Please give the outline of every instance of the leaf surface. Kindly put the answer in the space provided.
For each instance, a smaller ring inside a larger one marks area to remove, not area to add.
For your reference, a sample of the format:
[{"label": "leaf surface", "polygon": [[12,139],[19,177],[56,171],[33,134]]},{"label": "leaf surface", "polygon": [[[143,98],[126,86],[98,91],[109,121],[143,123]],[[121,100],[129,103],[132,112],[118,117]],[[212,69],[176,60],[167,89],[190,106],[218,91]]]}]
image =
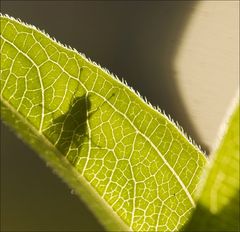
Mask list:
[{"label": "leaf surface", "polygon": [[33,27],[25,24],[7,16],[1,16],[1,114],[4,121],[13,127],[18,134],[37,151],[41,156],[83,199],[109,230],[149,230],[154,231],[177,230],[186,222],[195,204],[194,196],[201,173],[206,161],[204,154],[194,145],[190,142],[179,128],[163,114],[142,100],[133,90],[96,64],[88,60],[81,54],[71,48],[67,48]]},{"label": "leaf surface", "polygon": [[185,231],[239,231],[239,158],[239,103],[238,103],[227,124],[227,129],[207,169],[203,174],[202,178],[204,182],[198,203],[191,220],[187,226]]}]

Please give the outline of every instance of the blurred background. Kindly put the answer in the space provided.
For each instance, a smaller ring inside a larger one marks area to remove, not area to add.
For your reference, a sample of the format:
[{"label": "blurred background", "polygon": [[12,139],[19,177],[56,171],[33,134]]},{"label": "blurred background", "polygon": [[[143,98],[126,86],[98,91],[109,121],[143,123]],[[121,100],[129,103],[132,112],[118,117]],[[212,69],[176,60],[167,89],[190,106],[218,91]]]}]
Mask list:
[{"label": "blurred background", "polygon": [[[1,13],[8,14],[47,32],[50,36],[78,50],[115,74],[120,78],[124,78],[130,86],[137,90],[150,101],[153,105],[157,105],[182,126],[186,132],[190,136],[209,154],[212,150],[217,139],[218,129],[231,102],[239,87],[239,1],[233,1],[65,1],[1,1]],[[93,215],[87,208],[70,190],[45,164],[35,153],[24,144],[5,126],[1,123],[1,231],[100,231],[104,230]]]}]

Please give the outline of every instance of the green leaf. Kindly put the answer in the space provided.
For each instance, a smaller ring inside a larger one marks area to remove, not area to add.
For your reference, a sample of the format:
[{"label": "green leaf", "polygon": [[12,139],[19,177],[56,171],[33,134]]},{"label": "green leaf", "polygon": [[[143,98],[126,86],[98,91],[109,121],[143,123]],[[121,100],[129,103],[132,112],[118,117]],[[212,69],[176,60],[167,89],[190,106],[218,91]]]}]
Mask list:
[{"label": "green leaf", "polygon": [[88,60],[81,54],[71,48],[67,48],[32,26],[27,25],[7,16],[1,16],[1,115],[3,120],[14,128],[18,135],[35,149],[39,154],[74,190],[87,204],[108,230],[148,230],[155,231],[176,230],[182,227],[188,218],[195,204],[194,196],[201,173],[206,161],[204,154],[194,145],[190,142],[179,128],[161,112],[145,102],[133,90],[96,64]]},{"label": "green leaf", "polygon": [[185,231],[239,231],[239,102],[229,120],[226,131],[219,146],[202,178],[204,182],[198,203],[191,220],[187,226]]}]

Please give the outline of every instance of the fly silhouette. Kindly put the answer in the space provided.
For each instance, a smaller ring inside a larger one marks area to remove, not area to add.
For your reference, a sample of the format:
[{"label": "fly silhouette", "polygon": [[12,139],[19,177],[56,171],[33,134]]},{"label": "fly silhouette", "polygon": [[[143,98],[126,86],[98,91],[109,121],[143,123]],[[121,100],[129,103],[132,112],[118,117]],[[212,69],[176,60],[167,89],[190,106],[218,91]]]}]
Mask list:
[{"label": "fly silhouette", "polygon": [[[68,158],[71,162],[75,163],[80,152],[84,145],[88,144],[90,139],[88,130],[87,122],[100,108],[102,106],[107,103],[104,101],[94,110],[90,112],[91,107],[91,103],[89,99],[89,95],[83,95],[83,96],[75,98],[72,102],[68,111],[64,114],[58,117],[52,121],[52,125],[50,127],[47,131],[47,134],[54,140],[56,148],[63,154],[68,156]],[[95,142],[91,140],[91,144],[95,146],[95,147],[99,147]],[[114,92],[107,100],[115,96]]]},{"label": "fly silhouette", "polygon": [[56,148],[60,151],[65,155],[69,152],[70,148],[78,151],[79,154],[84,141],[89,138],[87,124],[88,114],[91,104],[87,96],[84,95],[80,97],[76,97],[70,105],[69,110],[64,114],[60,116],[53,120],[50,128],[48,129],[47,134],[49,134],[51,138],[54,138]]}]

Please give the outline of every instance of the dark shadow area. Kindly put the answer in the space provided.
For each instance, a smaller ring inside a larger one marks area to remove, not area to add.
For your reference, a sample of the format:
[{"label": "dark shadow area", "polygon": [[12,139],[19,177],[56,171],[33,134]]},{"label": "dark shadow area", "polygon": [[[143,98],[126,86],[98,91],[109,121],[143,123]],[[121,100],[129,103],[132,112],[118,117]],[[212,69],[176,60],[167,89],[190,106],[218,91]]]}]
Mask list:
[{"label": "dark shadow area", "polygon": [[[69,110],[64,114],[60,116],[53,120],[51,127],[46,131],[46,134],[49,135],[49,138],[54,144],[57,138],[56,148],[64,154],[65,156],[68,152],[71,145],[71,149],[76,149],[76,151],[79,155],[80,150],[81,150],[84,139],[88,136],[87,125],[86,123],[87,119],[87,112],[90,108],[90,102],[86,95],[74,99],[70,106]],[[67,157],[73,164],[76,157],[76,154],[71,157]]]},{"label": "dark shadow area", "polygon": [[[124,79],[150,101],[153,105],[157,105],[178,122],[191,137],[206,150],[192,123],[180,94],[174,67],[174,61],[181,38],[194,10],[197,1],[2,1],[1,6],[1,11],[44,30],[61,42],[69,45],[84,53],[90,58]],[[73,230],[96,231],[103,230],[86,207],[74,196],[70,199],[68,190],[38,159],[36,155],[23,144],[4,127],[1,133],[5,139],[1,140],[4,150],[0,152],[5,156],[4,166],[8,168],[1,169],[5,191],[4,200],[4,217],[0,223],[6,227],[14,225],[15,230],[20,229],[26,231],[33,226],[43,225],[48,230],[53,230],[57,228],[65,228],[69,231]],[[63,122],[66,130],[76,126],[74,135],[67,132],[62,134],[58,143],[59,149],[64,149],[69,146],[66,139],[75,135],[76,146],[81,144],[86,133],[86,127],[83,117],[79,123],[78,113],[74,105],[70,110],[74,116],[63,115],[54,122],[59,127],[51,128],[52,133],[59,131]],[[76,99],[75,105],[82,106],[81,110],[87,111],[87,107],[80,99]],[[26,188],[20,186],[31,186],[31,191]],[[49,210],[52,201],[55,205]],[[33,178],[29,173],[36,173]],[[20,178],[23,183],[18,183]],[[42,202],[46,202],[45,208]],[[13,177],[18,174],[18,178]]]},{"label": "dark shadow area", "polygon": [[239,231],[239,216],[240,218],[239,211],[239,191],[218,214],[213,215],[208,209],[201,205],[197,205],[197,207],[188,223],[183,227],[182,231],[190,231],[188,232],[195,231]]},{"label": "dark shadow area", "polygon": [[[89,140],[90,138],[88,133],[87,122],[99,109],[102,106],[107,102],[105,100],[100,104],[95,109],[90,111],[91,107],[91,103],[89,99],[90,93],[87,97],[84,93],[84,95],[80,97],[76,97],[70,104],[67,112],[56,118],[52,122],[50,128],[45,131],[44,132],[49,139],[54,145],[56,142],[56,146],[59,151],[66,156],[67,155],[68,160],[73,164],[77,161],[78,155],[82,148],[84,141]],[[91,138],[91,144],[95,147],[99,147],[98,143],[97,145]],[[107,100],[108,101],[116,95],[113,92]],[[76,151],[69,154],[70,150],[74,150]]]},{"label": "dark shadow area", "polygon": [[39,156],[34,152],[11,132],[6,126],[1,123],[1,224],[1,231],[104,231],[104,229],[82,201],[75,195],[71,194],[70,190],[67,186],[61,179],[56,177],[45,163],[44,161],[40,160]]}]

